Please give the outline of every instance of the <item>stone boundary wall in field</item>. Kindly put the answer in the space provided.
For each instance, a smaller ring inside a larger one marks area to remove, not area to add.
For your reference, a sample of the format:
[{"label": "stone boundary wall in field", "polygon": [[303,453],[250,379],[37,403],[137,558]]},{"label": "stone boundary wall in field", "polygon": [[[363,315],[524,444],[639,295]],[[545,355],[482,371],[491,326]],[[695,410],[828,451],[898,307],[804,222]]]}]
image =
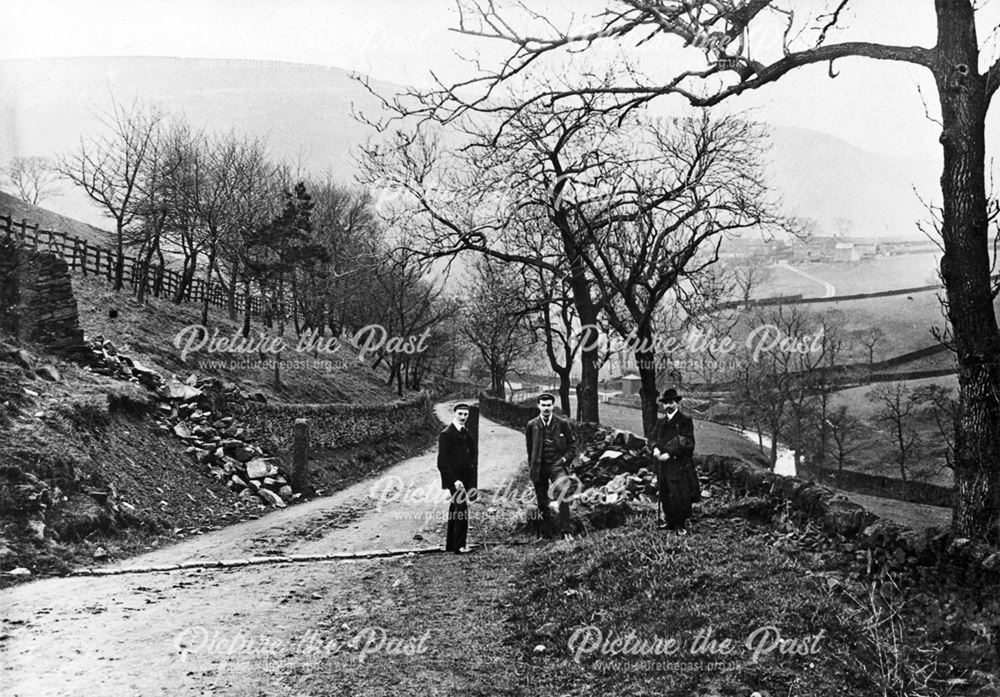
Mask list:
[{"label": "stone boundary wall in field", "polygon": [[804,463],[799,464],[799,473],[801,477],[829,484],[838,488],[863,494],[909,502],[942,507],[952,507],[954,489],[926,482],[912,481],[904,482],[900,479],[849,470],[840,470]]},{"label": "stone boundary wall in field", "polygon": [[287,452],[291,447],[293,427],[296,419],[305,418],[310,422],[310,447],[334,448],[408,435],[435,422],[431,401],[425,393],[415,398],[379,405],[329,404],[282,404],[248,403],[243,419],[258,437],[267,440],[280,452]]}]

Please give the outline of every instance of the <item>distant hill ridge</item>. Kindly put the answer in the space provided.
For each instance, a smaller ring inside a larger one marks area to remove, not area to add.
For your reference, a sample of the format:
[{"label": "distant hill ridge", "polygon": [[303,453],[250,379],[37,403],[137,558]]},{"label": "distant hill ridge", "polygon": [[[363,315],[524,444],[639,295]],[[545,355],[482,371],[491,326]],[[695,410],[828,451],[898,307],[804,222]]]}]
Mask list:
[{"label": "distant hill ridge", "polygon": [[11,194],[0,190],[0,215],[8,215],[15,221],[25,220],[30,225],[36,225],[40,228],[60,232],[87,240],[91,244],[106,247],[108,231],[54,212],[45,208],[28,203]]},{"label": "distant hill ridge", "polygon": [[[155,100],[169,112],[184,113],[194,126],[222,132],[233,130],[265,136],[276,157],[300,163],[306,171],[351,183],[356,169],[352,152],[372,134],[352,117],[352,109],[375,115],[380,102],[346,71],[336,67],[268,60],[148,57],[121,57],[0,60],[0,154],[50,156],[74,148],[81,134],[96,130],[97,113],[107,108],[112,94],[121,102],[137,97]],[[937,192],[938,163],[872,154],[832,136],[801,128],[773,127],[768,177],[796,216],[813,218],[830,233],[840,217],[850,222],[852,235],[904,235],[915,232],[914,223],[926,214],[912,188],[933,199]],[[99,212],[77,191],[52,204],[77,219],[99,224]],[[402,87],[373,79],[372,87],[387,96],[399,92]]]}]

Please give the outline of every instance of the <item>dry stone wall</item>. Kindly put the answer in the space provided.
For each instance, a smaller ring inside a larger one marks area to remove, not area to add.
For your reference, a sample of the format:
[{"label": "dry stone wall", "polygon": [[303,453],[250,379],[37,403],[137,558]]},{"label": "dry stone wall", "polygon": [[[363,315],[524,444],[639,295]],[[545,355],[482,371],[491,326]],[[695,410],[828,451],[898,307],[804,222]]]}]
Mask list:
[{"label": "dry stone wall", "polygon": [[30,249],[9,238],[0,238],[0,330],[21,340],[40,343],[55,351],[68,352],[78,349],[83,346],[83,333],[79,325],[77,304],[73,294],[71,278],[65,261],[55,255]]},{"label": "dry stone wall", "polygon": [[314,447],[335,448],[413,433],[434,420],[432,406],[427,394],[387,404],[369,406],[345,404],[282,404],[248,403],[243,418],[249,427],[263,439],[267,440],[279,453],[290,450],[294,423],[299,418],[309,419],[310,442]]}]

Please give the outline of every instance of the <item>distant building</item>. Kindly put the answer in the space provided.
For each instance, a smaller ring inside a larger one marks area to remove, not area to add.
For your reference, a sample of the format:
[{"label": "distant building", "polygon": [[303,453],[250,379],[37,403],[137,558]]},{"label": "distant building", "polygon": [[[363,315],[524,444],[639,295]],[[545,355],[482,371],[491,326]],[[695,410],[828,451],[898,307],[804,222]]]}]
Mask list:
[{"label": "distant building", "polygon": [[639,376],[634,374],[631,374],[621,377],[621,392],[623,396],[631,396],[639,394],[641,386],[641,380]]},{"label": "distant building", "polygon": [[861,256],[859,248],[853,242],[837,242],[834,247],[833,261],[838,262],[851,262],[860,260]]}]

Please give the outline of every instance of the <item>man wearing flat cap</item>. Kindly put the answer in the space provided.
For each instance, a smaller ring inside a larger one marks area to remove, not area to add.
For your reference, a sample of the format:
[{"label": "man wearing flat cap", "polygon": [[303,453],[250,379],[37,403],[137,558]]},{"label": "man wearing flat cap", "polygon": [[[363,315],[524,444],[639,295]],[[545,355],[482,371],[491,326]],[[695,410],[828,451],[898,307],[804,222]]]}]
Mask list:
[{"label": "man wearing flat cap", "polygon": [[477,443],[466,427],[470,411],[469,404],[459,403],[453,407],[453,422],[439,433],[437,466],[440,472],[442,489],[448,489],[450,496],[445,550],[462,554],[467,553],[468,515],[468,503],[470,499],[470,491],[474,490],[476,477],[475,466],[477,458]]},{"label": "man wearing flat cap", "polygon": [[664,391],[659,399],[664,408],[664,416],[657,421],[652,438],[653,455],[657,462],[659,499],[664,519],[660,527],[683,532],[685,522],[692,512],[692,504],[700,499],[701,493],[693,462],[695,443],[693,423],[692,419],[680,411],[681,397],[675,388],[671,388]]},{"label": "man wearing flat cap", "polygon": [[[525,430],[530,479],[534,486],[537,504],[546,536],[551,536],[551,514],[549,508],[549,481],[563,479],[568,473],[568,466],[575,455],[575,442],[569,422],[553,413],[555,399],[552,394],[544,393],[537,398],[539,415],[528,422]],[[564,538],[570,535],[570,518],[569,505],[564,493],[559,495],[559,513],[560,525]]]}]

